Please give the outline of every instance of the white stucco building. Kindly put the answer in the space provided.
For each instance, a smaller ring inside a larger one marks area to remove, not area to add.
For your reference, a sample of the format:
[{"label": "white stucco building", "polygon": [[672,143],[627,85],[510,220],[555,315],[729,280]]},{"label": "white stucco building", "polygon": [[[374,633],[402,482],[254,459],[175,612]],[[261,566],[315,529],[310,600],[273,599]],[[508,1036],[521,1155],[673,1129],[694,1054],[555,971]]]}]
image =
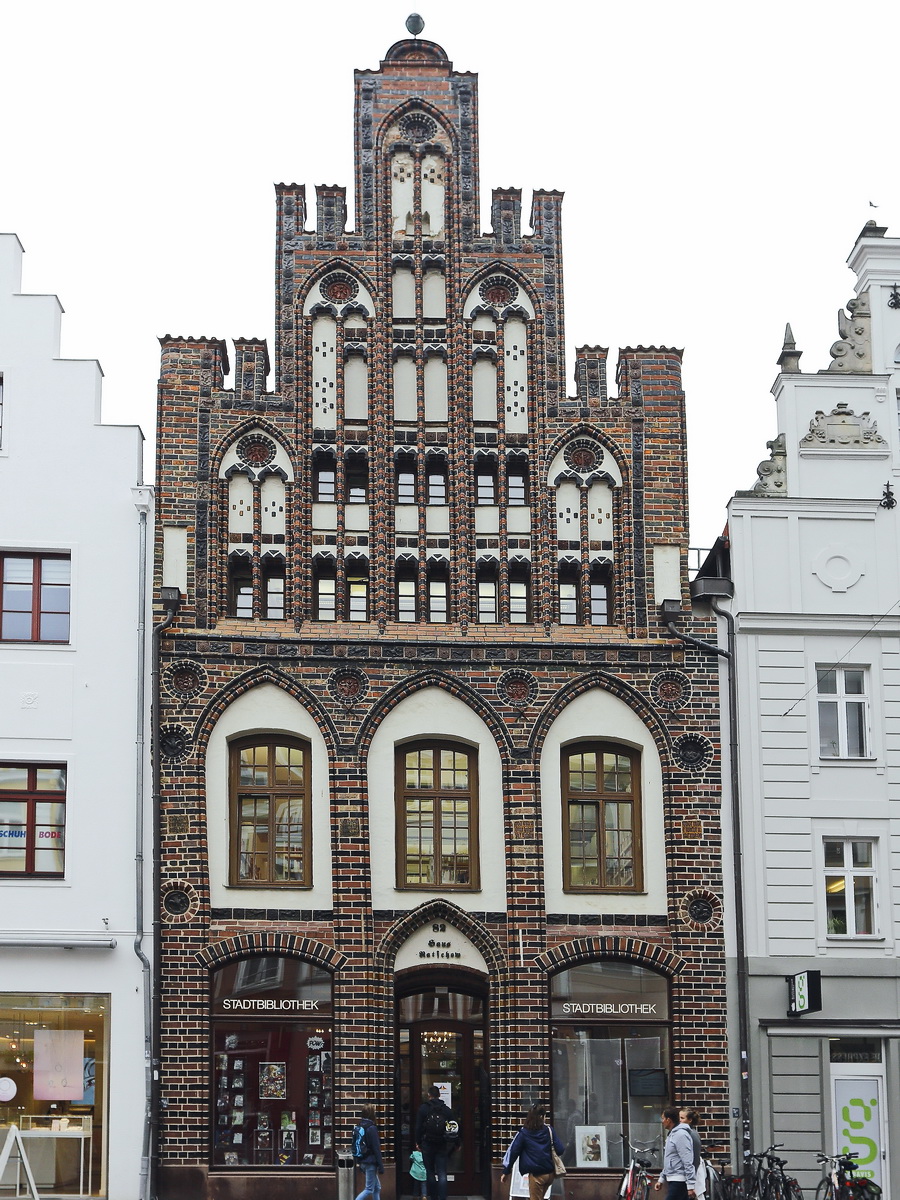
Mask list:
[{"label": "white stucco building", "polygon": [[[753,1151],[777,1141],[804,1187],[814,1186],[819,1174],[814,1152],[852,1151],[888,1194],[900,1195],[900,1131],[890,1115],[900,1111],[900,973],[896,952],[900,923],[900,510],[895,500],[900,474],[900,292],[900,242],[872,223],[864,228],[848,260],[859,281],[826,370],[801,372],[789,327],[773,392],[777,405],[777,433],[753,491],[736,493],[729,507],[728,534],[705,564],[697,589],[718,575],[733,580],[739,731],[739,799],[747,979],[747,1010]],[[821,1009],[788,1016],[788,975],[821,972]],[[739,1038],[732,1042],[734,1078],[740,1075]]]},{"label": "white stucco building", "polygon": [[[147,777],[147,644],[144,566],[152,495],[141,477],[142,435],[138,428],[100,425],[101,372],[97,363],[59,358],[61,306],[55,296],[20,294],[22,248],[15,235],[1,235],[0,248],[0,843],[0,1149],[13,1122],[20,1127],[39,1193],[134,1198],[141,1194],[147,1081],[152,908],[149,888],[150,810]],[[1,1184],[13,1184],[17,1168],[10,1162]]]}]

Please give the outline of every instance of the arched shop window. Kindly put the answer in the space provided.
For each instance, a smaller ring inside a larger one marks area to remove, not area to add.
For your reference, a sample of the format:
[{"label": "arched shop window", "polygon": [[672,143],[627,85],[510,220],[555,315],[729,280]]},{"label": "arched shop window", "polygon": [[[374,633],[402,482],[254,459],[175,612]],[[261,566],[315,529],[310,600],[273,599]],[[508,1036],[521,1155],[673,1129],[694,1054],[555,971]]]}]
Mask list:
[{"label": "arched shop window", "polygon": [[619,1169],[628,1162],[624,1139],[647,1146],[660,1138],[660,1110],[671,1098],[669,999],[667,979],[658,973],[632,963],[611,960],[579,965],[551,978],[552,1066],[552,1107],[555,1129],[565,1144],[564,1162],[572,1168]]},{"label": "arched shop window", "polygon": [[210,1163],[217,1169],[287,1170],[328,1166],[334,1162],[333,1134],[332,980],[328,971],[298,959],[275,955],[256,955],[226,965],[212,972],[212,1032],[211,1094],[214,1098],[210,1147]]}]

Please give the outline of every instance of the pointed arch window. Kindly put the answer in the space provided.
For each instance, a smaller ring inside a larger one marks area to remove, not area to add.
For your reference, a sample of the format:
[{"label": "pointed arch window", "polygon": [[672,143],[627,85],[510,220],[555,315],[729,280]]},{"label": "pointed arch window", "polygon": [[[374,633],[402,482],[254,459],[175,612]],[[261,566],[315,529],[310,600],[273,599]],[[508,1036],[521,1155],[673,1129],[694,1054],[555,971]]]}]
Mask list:
[{"label": "pointed arch window", "polygon": [[446,623],[449,619],[449,572],[447,562],[431,562],[428,566],[428,621],[435,623]]},{"label": "pointed arch window", "polygon": [[313,456],[313,501],[321,503],[334,503],[336,499],[336,464],[334,452],[316,451]]},{"label": "pointed arch window", "polygon": [[314,593],[313,600],[315,620],[322,621],[334,621],[336,617],[336,566],[334,558],[319,556],[314,561],[313,575],[314,581]]},{"label": "pointed arch window", "polygon": [[509,619],[512,624],[524,624],[531,621],[531,607],[530,564],[526,562],[515,561],[510,564],[509,571],[509,602],[510,612]]},{"label": "pointed arch window", "polygon": [[411,505],[416,503],[416,463],[415,456],[410,454],[402,454],[397,457],[395,470],[396,486],[395,498],[398,505]]},{"label": "pointed arch window", "polygon": [[237,553],[230,556],[228,574],[228,609],[229,615],[241,618],[253,618],[253,576],[252,559],[248,553]]},{"label": "pointed arch window", "polygon": [[497,503],[497,463],[494,457],[486,455],[481,455],[476,459],[475,470],[476,505],[493,505]]},{"label": "pointed arch window", "polygon": [[264,616],[270,620],[280,620],[285,618],[285,559],[279,554],[264,555],[262,562],[262,574],[264,609]]},{"label": "pointed arch window", "polygon": [[279,735],[271,738],[246,738],[232,743],[230,750],[230,845],[231,851],[230,880],[231,886],[310,887],[312,882],[309,746],[304,742]]},{"label": "pointed arch window", "polygon": [[365,452],[358,451],[347,454],[345,458],[345,499],[347,504],[364,504],[368,502],[369,477],[368,458]]},{"label": "pointed arch window", "polygon": [[367,561],[361,558],[352,558],[347,561],[346,570],[346,619],[350,621],[369,621],[369,573]]},{"label": "pointed arch window", "polygon": [[581,586],[581,575],[580,566],[573,562],[561,562],[558,569],[558,605],[559,623],[563,625],[576,625],[581,623],[582,619]]},{"label": "pointed arch window", "polygon": [[641,891],[642,883],[640,790],[640,754],[635,750],[617,743],[583,742],[564,747],[562,754],[562,775],[565,889],[571,891]]},{"label": "pointed arch window", "polygon": [[415,622],[418,618],[418,595],[417,564],[416,560],[410,557],[405,557],[397,561],[395,568],[395,619],[400,622]]},{"label": "pointed arch window", "polygon": [[499,621],[499,593],[497,564],[493,562],[484,562],[479,565],[477,573],[477,621],[481,623],[494,624]]},{"label": "pointed arch window", "polygon": [[441,455],[433,454],[428,457],[426,464],[427,492],[427,504],[432,505],[446,505],[448,496],[448,476],[446,459]]},{"label": "pointed arch window", "polygon": [[477,751],[460,743],[430,740],[401,746],[396,752],[397,886],[401,889],[421,888],[462,890],[479,888],[477,780]]},{"label": "pointed arch window", "polygon": [[609,625],[611,620],[612,604],[611,574],[610,569],[606,564],[594,563],[591,568],[590,575],[590,624],[596,626]]},{"label": "pointed arch window", "polygon": [[529,502],[529,477],[528,460],[525,455],[510,455],[507,461],[507,502],[509,506],[526,506]]}]

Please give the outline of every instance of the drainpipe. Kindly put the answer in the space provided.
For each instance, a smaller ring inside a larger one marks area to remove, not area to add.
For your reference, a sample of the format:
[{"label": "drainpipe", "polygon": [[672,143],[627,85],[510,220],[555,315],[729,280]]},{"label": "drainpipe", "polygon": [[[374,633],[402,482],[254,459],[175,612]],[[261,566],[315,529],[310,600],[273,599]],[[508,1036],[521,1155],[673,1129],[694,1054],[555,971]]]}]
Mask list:
[{"label": "drainpipe", "polygon": [[142,1168],[142,1200],[151,1200],[157,1193],[159,1115],[160,1111],[159,1076],[160,984],[160,929],[159,902],[161,871],[160,859],[161,817],[160,774],[158,747],[159,715],[159,661],[161,637],[173,622],[181,604],[181,591],[176,587],[163,586],[160,590],[160,598],[165,614],[164,619],[152,628],[152,679],[151,702],[153,837],[152,891],[154,898],[154,922],[155,974],[150,1038],[152,1071],[149,1101],[149,1118],[145,1135],[147,1170],[146,1179]]},{"label": "drainpipe", "polygon": [[136,773],[135,892],[135,933],[133,949],[141,964],[144,1037],[145,1082],[145,1112],[143,1125],[139,1191],[141,1200],[148,1200],[149,1162],[151,1138],[152,1086],[152,987],[151,964],[143,948],[144,932],[144,845],[145,807],[146,685],[146,603],[148,518],[152,503],[152,488],[136,487],[132,491],[139,518],[138,609],[137,636]]},{"label": "drainpipe", "polygon": [[727,629],[727,649],[683,633],[675,624],[675,619],[680,613],[680,602],[664,601],[661,606],[661,618],[673,637],[706,652],[716,654],[725,660],[728,703],[728,737],[730,774],[733,878],[739,1053],[740,1059],[739,1088],[742,1131],[742,1145],[738,1148],[741,1158],[741,1174],[746,1173],[752,1141],[752,1113],[749,1069],[750,1034],[749,1017],[748,970],[746,951],[739,764],[738,755],[738,723],[735,624],[733,614],[716,603],[721,598],[731,598],[734,593],[733,583],[728,578],[696,578],[690,585],[692,599],[708,601],[716,615],[724,619]]}]

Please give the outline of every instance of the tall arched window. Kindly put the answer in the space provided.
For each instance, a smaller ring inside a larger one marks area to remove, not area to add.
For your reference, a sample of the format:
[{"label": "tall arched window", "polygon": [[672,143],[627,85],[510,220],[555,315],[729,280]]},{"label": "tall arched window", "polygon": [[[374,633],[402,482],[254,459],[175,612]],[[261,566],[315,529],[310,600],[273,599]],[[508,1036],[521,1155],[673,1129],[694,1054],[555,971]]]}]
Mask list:
[{"label": "tall arched window", "polygon": [[[211,974],[211,1051],[209,1094],[216,1099],[211,1111],[210,1164],[219,1172],[230,1171],[244,1175],[255,1170],[293,1175],[293,1182],[276,1190],[296,1190],[304,1165],[312,1171],[334,1163],[332,1140],[333,1102],[332,979],[323,968],[289,955],[255,954],[217,967]],[[276,1191],[271,1182],[260,1180],[263,1191]]]},{"label": "tall arched window", "polygon": [[564,1160],[570,1168],[621,1170],[628,1163],[627,1144],[649,1145],[659,1140],[659,1111],[672,1097],[670,1046],[671,1035],[668,979],[661,974],[632,962],[609,960],[579,964],[551,978],[550,1001],[552,1028],[551,1061],[554,1127],[566,1145]]},{"label": "tall arched window", "polygon": [[615,743],[583,742],[564,747],[562,753],[562,782],[564,839],[564,889],[570,891],[611,892],[640,891],[642,886],[640,787],[640,752]]},{"label": "tall arched window", "polygon": [[417,561],[408,555],[397,561],[395,568],[395,617],[398,622],[416,622],[418,615],[417,592]]},{"label": "tall arched window", "polygon": [[348,621],[367,621],[369,617],[369,569],[367,560],[358,556],[346,560],[346,595],[345,616]]},{"label": "tall arched window", "polygon": [[479,885],[477,789],[477,751],[457,742],[427,741],[400,746],[396,754],[397,869],[397,888],[474,889]]},{"label": "tall arched window", "polygon": [[447,562],[442,561],[433,561],[428,564],[428,621],[436,623],[446,623],[449,619],[449,575]]},{"label": "tall arched window", "polygon": [[253,737],[233,742],[230,748],[230,882],[232,886],[271,887],[310,887],[312,879],[309,748],[307,744],[281,735],[271,737]]}]

